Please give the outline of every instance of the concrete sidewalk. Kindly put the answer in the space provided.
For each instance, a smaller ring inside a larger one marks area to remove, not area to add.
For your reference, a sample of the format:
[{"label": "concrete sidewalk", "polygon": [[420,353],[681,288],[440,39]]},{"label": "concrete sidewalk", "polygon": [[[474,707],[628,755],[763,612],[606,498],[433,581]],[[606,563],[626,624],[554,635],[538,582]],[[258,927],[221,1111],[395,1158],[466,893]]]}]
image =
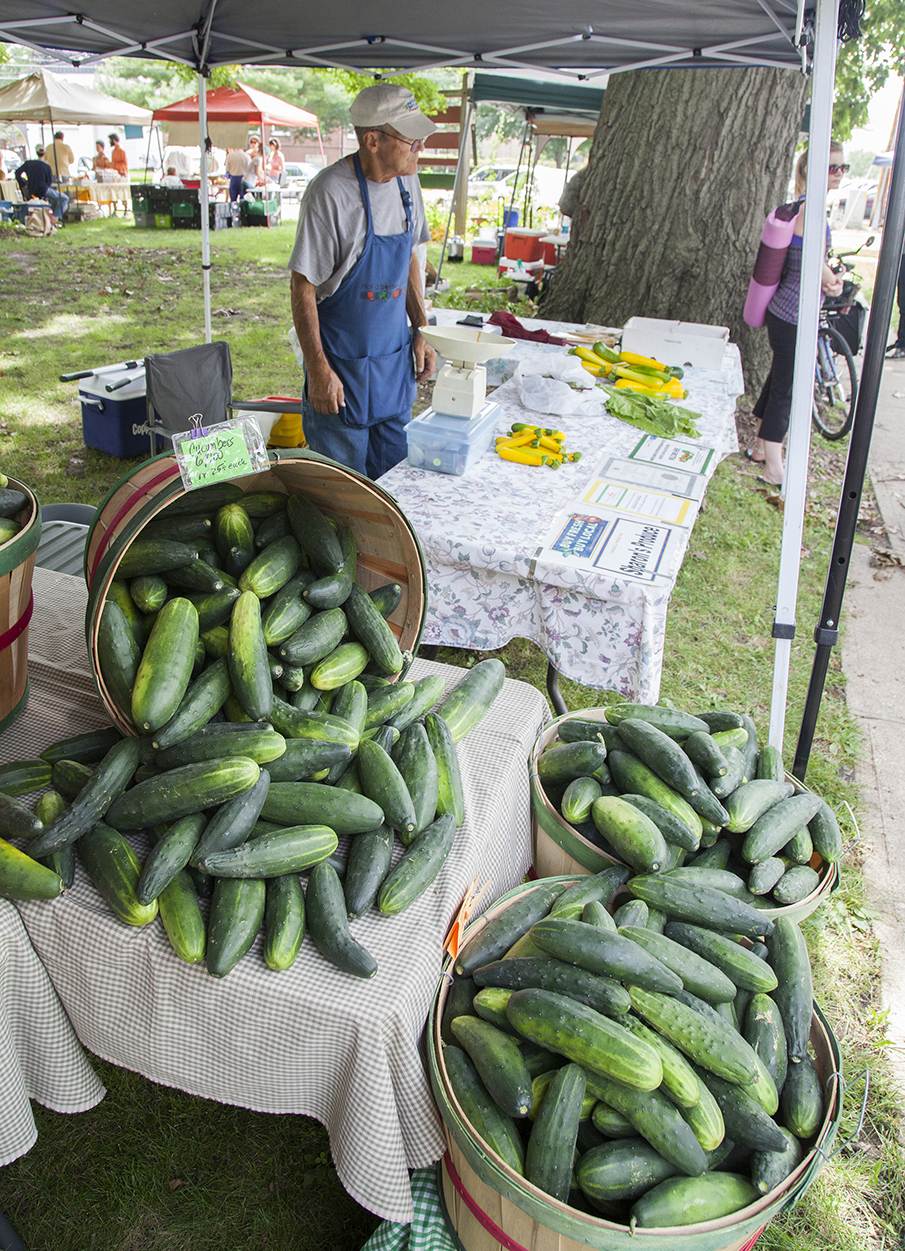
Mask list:
[{"label": "concrete sidewalk", "polygon": [[905,981],[902,976],[902,957],[905,945],[905,662],[905,362],[889,361],[884,372],[870,456],[870,476],[889,541],[890,553],[902,563],[881,568],[871,565],[871,549],[863,544],[855,544],[843,612],[844,628],[842,655],[849,706],[861,724],[864,747],[856,776],[864,799],[864,817],[861,828],[867,893],[883,958],[883,1003],[890,1013],[886,1035],[893,1042],[889,1055],[905,1088]]}]

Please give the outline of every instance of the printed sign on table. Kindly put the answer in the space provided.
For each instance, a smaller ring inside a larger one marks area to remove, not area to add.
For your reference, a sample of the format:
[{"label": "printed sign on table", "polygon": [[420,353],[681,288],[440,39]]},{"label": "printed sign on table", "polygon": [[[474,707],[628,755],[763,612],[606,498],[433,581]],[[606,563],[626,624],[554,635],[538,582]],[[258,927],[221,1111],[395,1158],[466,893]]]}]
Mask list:
[{"label": "printed sign on table", "polygon": [[537,562],[539,566],[581,569],[587,572],[608,573],[649,583],[659,579],[672,580],[678,568],[687,533],[683,528],[632,518],[612,512],[601,511],[599,515],[571,513],[557,517],[552,533]]},{"label": "printed sign on table", "polygon": [[650,488],[699,502],[703,497],[706,486],[706,478],[699,474],[624,457],[613,457],[604,462],[598,472],[598,477]]},{"label": "printed sign on table", "polygon": [[667,439],[652,435],[644,435],[628,455],[631,459],[679,469],[689,473],[706,474],[715,457],[715,449],[694,442],[677,439]]},{"label": "printed sign on table", "polygon": [[611,509],[624,515],[662,521],[670,524],[691,527],[697,512],[697,504],[691,500],[670,493],[621,482],[609,477],[599,477],[590,482],[583,496],[584,501],[593,506]]}]

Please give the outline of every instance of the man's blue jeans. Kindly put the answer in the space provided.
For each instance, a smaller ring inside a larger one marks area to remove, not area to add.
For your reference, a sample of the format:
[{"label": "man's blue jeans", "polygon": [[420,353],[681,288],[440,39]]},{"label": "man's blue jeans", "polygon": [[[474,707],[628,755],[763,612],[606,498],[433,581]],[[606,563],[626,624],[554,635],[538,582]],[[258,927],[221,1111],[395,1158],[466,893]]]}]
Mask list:
[{"label": "man's blue jeans", "polygon": [[54,214],[58,221],[62,222],[66,211],[70,202],[70,197],[64,192],[54,187],[49,187],[45,195],[46,200],[50,204]]},{"label": "man's blue jeans", "polygon": [[350,425],[344,421],[342,413],[329,415],[315,412],[305,397],[302,408],[303,428],[307,443],[312,450],[346,465],[373,480],[377,479],[407,456],[407,438],[404,427],[411,419],[411,411],[383,420],[376,424],[365,427]]}]

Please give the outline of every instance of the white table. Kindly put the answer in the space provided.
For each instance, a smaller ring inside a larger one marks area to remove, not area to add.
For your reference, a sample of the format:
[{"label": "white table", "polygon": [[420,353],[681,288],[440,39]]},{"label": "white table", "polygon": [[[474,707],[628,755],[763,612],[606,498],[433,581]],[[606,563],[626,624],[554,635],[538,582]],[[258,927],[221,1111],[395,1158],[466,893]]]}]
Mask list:
[{"label": "white table", "polygon": [[[469,884],[476,878],[494,884],[485,904],[522,880],[532,858],[527,770],[528,751],[549,713],[541,694],[525,684],[508,680],[492,710],[460,747],[468,815],[444,869],[434,886],[402,916],[387,919],[373,911],[353,924],[354,933],[376,957],[380,971],[368,982],[349,977],[325,962],[307,939],[295,967],[278,975],[264,969],[260,941],[223,981],[175,959],[159,923],[137,930],[118,923],[79,869],[74,887],[57,901],[19,905],[23,921],[83,1044],[103,1059],[189,1093],[263,1112],[308,1114],[327,1126],[335,1166],[346,1189],[363,1206],[393,1221],[410,1221],[412,1205],[408,1170],[434,1163],[443,1153],[444,1141],[421,1058],[420,1039],[440,973],[442,940]],[[86,596],[81,580],[38,568],[35,572],[35,614],[31,628],[31,694],[28,716],[17,729],[15,756],[31,755],[61,736],[106,722],[89,674],[82,627]],[[416,661],[412,674],[440,673],[450,687],[461,678],[461,669]]]},{"label": "white table", "polygon": [[[659,691],[668,604],[676,574],[646,582],[627,576],[556,567],[543,556],[555,516],[579,501],[603,456],[626,457],[644,435],[638,429],[611,417],[545,417],[522,407],[514,381],[508,381],[491,395],[500,405],[498,429],[503,432],[516,420],[564,429],[568,448],[583,451],[582,461],[555,472],[504,462],[490,449],[464,477],[448,476],[399,464],[380,480],[415,526],[426,555],[429,580],[429,606],[424,642],[477,650],[494,650],[519,636],[537,642],[558,672],[589,686],[617,691],[626,697],[655,703]],[[743,389],[739,350],[730,344],[722,371],[687,370],[687,406],[701,414],[699,443],[715,449],[703,478],[708,480],[722,457],[737,450],[734,416],[736,397]],[[516,349],[502,360],[510,367],[520,355],[542,351],[560,354],[564,349],[518,341]],[[583,327],[524,319],[528,329],[543,328],[554,334],[581,331]],[[675,536],[672,548],[676,572],[690,537],[690,527]],[[438,325],[452,325],[465,314],[437,309]]]}]

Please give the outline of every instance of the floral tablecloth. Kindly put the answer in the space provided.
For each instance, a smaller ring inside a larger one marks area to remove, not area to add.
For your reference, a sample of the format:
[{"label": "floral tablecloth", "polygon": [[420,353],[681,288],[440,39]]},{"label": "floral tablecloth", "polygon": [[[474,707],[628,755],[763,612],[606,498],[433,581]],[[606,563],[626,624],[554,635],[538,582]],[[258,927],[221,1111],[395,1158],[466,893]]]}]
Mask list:
[{"label": "floral tablecloth", "polygon": [[[590,686],[617,691],[629,698],[655,702],[659,691],[667,609],[675,575],[648,583],[614,575],[589,578],[579,569],[554,568],[540,560],[554,517],[579,499],[605,455],[626,457],[642,436],[635,427],[607,416],[546,418],[568,435],[568,447],[583,451],[583,460],[554,472],[504,462],[490,450],[461,478],[413,468],[403,461],[381,479],[417,530],[428,563],[429,601],[424,642],[480,650],[497,649],[518,636],[537,642],[560,673]],[[740,356],[735,345],[728,345],[721,371],[686,370],[687,406],[700,414],[700,443],[715,449],[704,476],[710,478],[721,458],[738,450],[734,418],[736,396],[743,390]],[[546,421],[522,408],[514,379],[497,388],[491,396],[499,405],[498,430],[507,430],[513,421]],[[560,354],[563,349],[520,342],[505,361],[540,351]],[[582,327],[525,319],[525,326],[563,333]],[[678,535],[674,560],[675,572],[687,546],[690,528]],[[453,324],[463,315],[452,310],[438,310],[439,324]]]}]

